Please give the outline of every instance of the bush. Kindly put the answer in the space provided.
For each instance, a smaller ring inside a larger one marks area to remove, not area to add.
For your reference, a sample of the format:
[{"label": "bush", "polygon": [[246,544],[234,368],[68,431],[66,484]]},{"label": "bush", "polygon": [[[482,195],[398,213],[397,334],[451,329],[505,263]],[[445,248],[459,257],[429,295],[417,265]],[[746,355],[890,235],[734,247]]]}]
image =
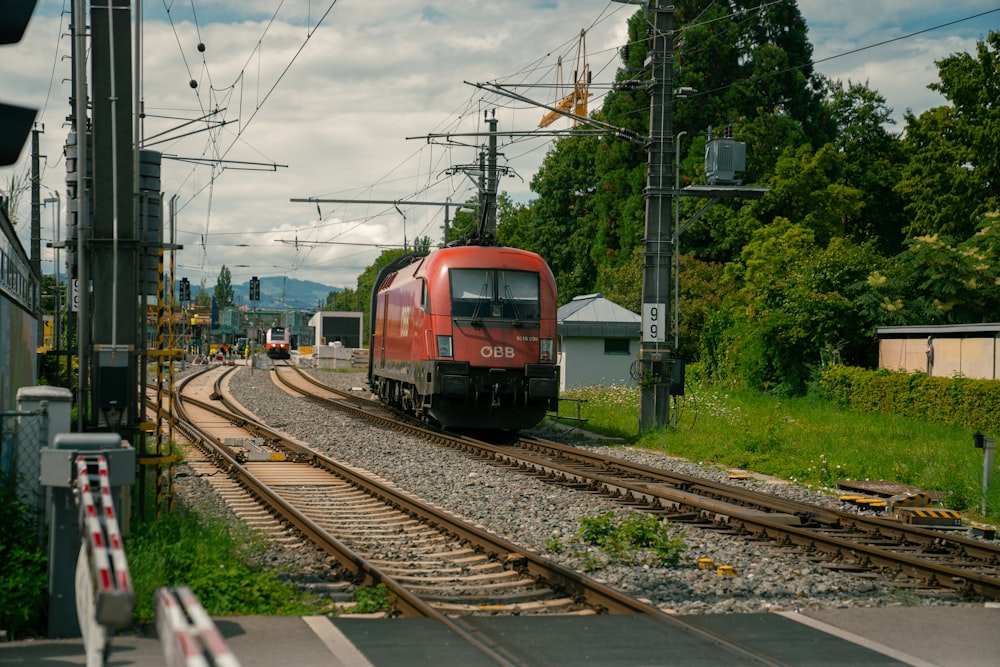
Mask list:
[{"label": "bush", "polygon": [[610,562],[640,562],[646,558],[651,559],[656,566],[677,566],[686,547],[682,535],[675,537],[670,535],[668,522],[653,515],[638,513],[632,513],[623,518],[616,517],[615,513],[610,511],[603,515],[580,519],[581,526],[576,536],[586,544],[598,547],[608,555]]},{"label": "bush", "polygon": [[5,629],[10,640],[45,634],[47,622],[47,552],[38,547],[35,529],[35,518],[30,510],[17,499],[15,482],[3,475],[0,479],[0,526],[4,527],[0,533],[0,561],[3,565],[0,581],[0,628]]},{"label": "bush", "polygon": [[940,424],[964,427],[992,434],[1000,432],[1000,382],[993,380],[979,380],[956,376],[950,378],[932,377],[920,372],[915,373],[895,372],[882,369],[873,371],[859,368],[836,365],[822,370],[818,385],[823,393],[845,406],[862,411],[896,414]]}]

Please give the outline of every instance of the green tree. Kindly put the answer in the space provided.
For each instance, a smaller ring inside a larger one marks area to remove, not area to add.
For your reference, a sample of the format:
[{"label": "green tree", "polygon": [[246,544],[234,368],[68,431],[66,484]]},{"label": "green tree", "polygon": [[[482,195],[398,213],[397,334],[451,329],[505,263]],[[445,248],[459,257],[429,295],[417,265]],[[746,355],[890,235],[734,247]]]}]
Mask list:
[{"label": "green tree", "polygon": [[323,309],[329,311],[355,311],[361,302],[359,292],[352,288],[347,287],[338,292],[333,291],[329,292]]},{"label": "green tree", "polygon": [[217,305],[220,309],[233,306],[235,302],[233,288],[231,282],[231,272],[223,263],[214,290],[214,294]]},{"label": "green tree", "polygon": [[847,82],[846,86],[839,81],[829,86],[828,103],[838,130],[832,145],[842,158],[839,168],[843,184],[856,189],[863,195],[863,206],[858,215],[846,222],[844,231],[846,236],[859,243],[874,241],[885,252],[891,255],[902,251],[903,229],[906,224],[902,197],[894,189],[900,179],[903,166],[902,144],[887,128],[895,123],[883,96],[865,84]]},{"label": "green tree", "polygon": [[867,289],[866,277],[880,264],[880,257],[871,245],[856,245],[841,237],[835,237],[825,246],[817,243],[815,233],[809,227],[780,218],[756,231],[744,250],[741,260],[726,266],[726,279],[739,285],[739,291],[728,296],[722,307],[707,320],[708,343],[702,355],[709,370],[714,376],[740,380],[750,386],[793,396],[804,392],[813,368],[830,359],[837,358],[863,364],[871,363],[874,344],[871,319],[865,319],[857,297]]},{"label": "green tree", "polygon": [[591,158],[592,150],[585,149],[581,144],[597,144],[597,138],[586,136],[571,136],[557,140],[532,181],[532,189],[540,196],[528,205],[525,211],[514,215],[505,215],[502,224],[498,221],[498,237],[501,243],[536,252],[546,260],[555,275],[558,285],[560,302],[564,303],[576,295],[592,289],[596,280],[596,268],[590,258],[593,234],[587,225],[590,219],[587,213],[591,195],[595,188],[595,168]]},{"label": "green tree", "polygon": [[207,289],[207,279],[203,276],[199,284],[199,290],[194,300],[196,306],[204,308],[211,306],[211,296]]},{"label": "green tree", "polygon": [[985,40],[977,41],[976,54],[957,53],[937,61],[940,81],[928,87],[940,92],[951,104],[926,111],[919,116],[906,114],[906,135],[903,143],[908,161],[896,191],[906,199],[906,210],[912,220],[906,231],[909,238],[939,235],[962,241],[972,236],[986,213],[997,210],[1000,203],[1000,106],[996,102],[1000,97],[1000,68],[998,64],[1000,33],[991,31]]},{"label": "green tree", "polygon": [[752,217],[766,224],[780,217],[787,218],[812,230],[818,244],[824,247],[834,236],[851,236],[848,232],[859,217],[863,204],[863,194],[858,190],[845,185],[839,180],[843,157],[828,144],[815,151],[807,145],[786,149],[775,166],[775,175],[767,182],[771,189],[760,200],[743,209]]},{"label": "green tree", "polygon": [[357,288],[362,307],[366,342],[370,334],[371,318],[371,305],[375,280],[379,271],[390,262],[406,254],[404,249],[386,249],[378,256],[373,264],[368,266],[363,273],[359,275]]},{"label": "green tree", "polygon": [[917,237],[906,241],[907,248],[869,276],[870,293],[867,297],[867,306],[878,305],[883,325],[974,323],[982,320],[985,313],[995,312],[997,305],[997,255],[993,254],[997,243],[996,232],[991,225],[978,237],[956,247],[947,237],[934,235]]},{"label": "green tree", "polygon": [[[629,44],[622,51],[622,66],[615,77],[619,85],[607,95],[595,118],[622,130],[605,136],[577,134],[557,140],[530,185],[538,197],[507,221],[506,238],[542,255],[552,266],[563,302],[578,294],[593,291],[636,260],[635,248],[642,247],[645,227],[646,146],[641,138],[649,134],[649,90],[631,82],[651,77],[646,64],[650,22],[641,10],[628,20]],[[673,132],[688,132],[685,166],[687,177],[697,176],[706,129],[731,124],[753,127],[762,146],[772,151],[776,136],[781,139],[774,157],[790,143],[806,141],[820,147],[832,132],[833,124],[822,98],[822,79],[813,73],[806,26],[794,2],[762,7],[747,0],[720,2],[690,0],[676,4],[677,37],[674,87],[693,87],[699,92],[675,103]],[[730,205],[720,205],[684,243],[698,257],[726,260],[737,258],[744,239],[730,241]],[[771,174],[772,165],[754,162],[756,173]],[[770,119],[754,125],[754,119],[764,116]]]}]

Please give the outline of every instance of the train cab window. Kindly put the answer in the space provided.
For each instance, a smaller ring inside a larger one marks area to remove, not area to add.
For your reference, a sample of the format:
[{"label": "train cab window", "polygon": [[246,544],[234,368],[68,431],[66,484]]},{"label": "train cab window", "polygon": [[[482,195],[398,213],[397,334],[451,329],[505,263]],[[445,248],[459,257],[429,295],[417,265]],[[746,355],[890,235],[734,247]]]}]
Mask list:
[{"label": "train cab window", "polygon": [[537,273],[522,271],[498,271],[499,297],[504,309],[503,317],[525,320],[537,320],[540,316],[539,293],[539,277]]},{"label": "train cab window", "polygon": [[540,314],[539,295],[539,275],[534,272],[511,270],[483,269],[451,269],[450,276],[453,317],[470,317],[477,320],[486,319],[505,319],[517,321],[537,320]]}]

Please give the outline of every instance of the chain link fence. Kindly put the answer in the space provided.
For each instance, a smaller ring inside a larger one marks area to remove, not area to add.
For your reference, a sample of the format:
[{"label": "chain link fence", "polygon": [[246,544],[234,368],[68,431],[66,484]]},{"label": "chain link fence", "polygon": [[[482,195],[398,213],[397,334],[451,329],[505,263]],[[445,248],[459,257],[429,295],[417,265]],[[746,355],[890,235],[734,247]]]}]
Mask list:
[{"label": "chain link fence", "polygon": [[16,485],[18,501],[28,508],[36,518],[39,546],[46,544],[45,529],[45,492],[40,483],[41,450],[48,445],[48,411],[44,402],[39,409],[32,411],[0,411],[0,475],[5,483],[11,483]]}]

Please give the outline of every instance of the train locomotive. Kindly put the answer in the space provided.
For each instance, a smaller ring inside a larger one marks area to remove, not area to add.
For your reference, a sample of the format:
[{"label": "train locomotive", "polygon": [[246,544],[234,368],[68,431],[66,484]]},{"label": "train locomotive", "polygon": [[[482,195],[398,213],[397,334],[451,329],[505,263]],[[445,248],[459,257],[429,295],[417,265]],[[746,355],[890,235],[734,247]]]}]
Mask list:
[{"label": "train locomotive", "polygon": [[265,349],[267,356],[273,359],[290,359],[290,333],[283,327],[271,327],[266,331],[265,345]]},{"label": "train locomotive", "polygon": [[559,388],[559,367],[556,362],[557,322],[556,284],[550,268],[539,255],[518,249],[493,246],[458,246],[402,256],[378,272],[372,294],[372,323],[368,379],[370,388],[383,403],[445,428],[518,430],[536,425],[548,410],[555,410]]}]

